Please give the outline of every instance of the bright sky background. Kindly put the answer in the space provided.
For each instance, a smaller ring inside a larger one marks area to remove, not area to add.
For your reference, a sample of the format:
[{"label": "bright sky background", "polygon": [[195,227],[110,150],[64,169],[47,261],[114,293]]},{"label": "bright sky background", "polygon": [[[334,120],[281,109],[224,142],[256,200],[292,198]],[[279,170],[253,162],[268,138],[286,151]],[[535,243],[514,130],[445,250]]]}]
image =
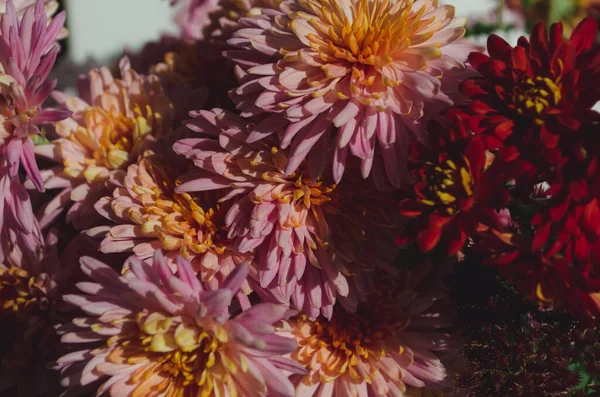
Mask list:
[{"label": "bright sky background", "polygon": [[177,29],[172,21],[172,10],[167,0],[67,0],[66,5],[69,30],[71,31],[69,46],[71,58],[75,63],[82,63],[90,57],[102,62],[119,53],[126,46],[133,48],[138,48],[145,42],[159,37],[161,32],[169,31],[175,33]]},{"label": "bright sky background", "polygon": [[[120,52],[126,44],[133,48],[138,48],[145,42],[159,37],[161,32],[176,32],[177,30],[172,21],[172,11],[167,0],[67,0],[66,4],[68,15],[68,22],[71,33],[70,42],[71,59],[77,63],[83,63],[89,56],[101,62]],[[443,3],[454,4],[457,16],[484,15],[492,11],[496,4],[495,0],[442,0]]]}]

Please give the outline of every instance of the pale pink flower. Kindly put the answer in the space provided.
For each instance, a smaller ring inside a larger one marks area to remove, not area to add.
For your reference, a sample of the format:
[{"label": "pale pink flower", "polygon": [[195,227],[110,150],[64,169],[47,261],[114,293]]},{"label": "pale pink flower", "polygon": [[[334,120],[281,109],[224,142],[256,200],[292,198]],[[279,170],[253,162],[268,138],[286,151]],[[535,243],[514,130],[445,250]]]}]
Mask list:
[{"label": "pale pink flower", "polygon": [[219,2],[218,0],[186,0],[180,1],[176,0],[171,2],[171,4],[178,3],[175,20],[181,30],[182,37],[187,40],[201,40],[204,36],[204,30],[210,23],[209,13],[216,9]]},{"label": "pale pink flower", "polygon": [[367,302],[361,303],[356,313],[349,313],[336,306],[331,320],[321,318],[311,321],[304,314],[284,323],[280,330],[281,336],[293,335],[300,346],[291,356],[308,370],[307,375],[295,375],[291,378],[296,387],[296,396],[317,396],[322,397],[345,396],[367,397],[380,396],[404,396],[408,386],[417,387],[442,388],[448,385],[445,368],[438,356],[453,346],[453,342],[445,331],[451,324],[439,274],[429,272],[426,266],[417,271],[403,272],[395,282],[380,279],[377,292],[369,296]]},{"label": "pale pink flower", "polygon": [[[220,202],[234,201],[225,215],[225,224],[228,228],[228,238],[235,240],[234,248],[241,253],[254,252],[256,261],[258,291],[262,296],[284,303],[292,301],[295,307],[315,317],[321,312],[330,317],[337,296],[342,296],[350,309],[365,292],[366,271],[373,270],[382,263],[390,263],[396,252],[386,231],[393,230],[397,211],[391,201],[386,202],[370,182],[349,176],[347,183],[340,187],[334,184],[330,171],[309,170],[306,161],[293,173],[286,176],[285,171],[288,161],[288,150],[279,148],[275,135],[251,144],[245,142],[254,125],[231,113],[218,109],[191,113],[197,118],[188,127],[209,137],[184,139],[174,145],[174,150],[192,160],[198,168],[181,177],[182,183],[174,190],[179,193],[208,191],[225,189]],[[324,177],[312,179],[314,173]]]},{"label": "pale pink flower", "polygon": [[[176,256],[180,255],[190,262],[194,271],[207,289],[214,290],[219,286],[233,269],[245,260],[252,259],[252,255],[235,253],[232,248],[233,242],[227,238],[224,222],[226,208],[217,202],[218,197],[210,192],[203,194],[175,193],[175,179],[180,173],[174,163],[160,156],[151,156],[129,166],[126,172],[121,171],[112,176],[112,181],[116,186],[111,197],[104,197],[95,204],[96,210],[104,217],[119,224],[109,226],[105,237],[99,249],[105,253],[132,251],[139,259],[150,260],[156,250],[162,249],[170,263],[174,264]],[[246,308],[250,305],[246,296],[251,292],[248,283],[244,281],[242,290],[238,296]]]},{"label": "pale pink flower", "polygon": [[464,72],[467,55],[476,47],[458,40],[465,34],[465,18],[454,18],[454,7],[447,5],[440,6],[437,0],[339,0],[299,0],[282,2],[279,8],[255,8],[251,16],[238,20],[242,26],[227,43],[237,48],[224,53],[237,64],[236,74],[241,86],[231,93],[243,117],[260,117],[261,122],[249,137],[249,142],[258,141],[274,131],[273,126],[287,126],[281,142],[283,148],[291,147],[290,160],[285,170],[286,174],[293,173],[311,151],[325,153],[333,164],[333,174],[336,184],[341,180],[349,153],[360,159],[362,175],[366,178],[377,163],[376,172],[381,172],[397,187],[407,178],[405,172],[408,147],[411,140],[427,141],[425,116],[437,115],[437,109],[453,104],[452,99],[446,92],[443,76]]},{"label": "pale pink flower", "polygon": [[120,63],[121,79],[114,78],[107,68],[93,70],[78,82],[79,96],[70,98],[61,93],[53,94],[62,106],[74,114],[70,117],[54,125],[58,137],[49,144],[36,146],[36,154],[61,164],[42,172],[46,189],[63,189],[44,207],[40,222],[44,227],[61,213],[69,203],[73,202],[67,213],[67,222],[72,222],[78,228],[84,228],[94,221],[95,210],[93,206],[98,199],[106,194],[106,182],[117,170],[125,170],[127,166],[135,162],[149,149],[156,149],[156,140],[170,135],[172,107],[157,77],[140,75],[131,69],[127,58],[123,58]]},{"label": "pale pink flower", "polygon": [[105,394],[115,397],[148,395],[165,396],[294,396],[294,388],[283,371],[302,373],[302,367],[283,356],[296,348],[295,340],[275,334],[274,323],[288,318],[291,312],[283,305],[259,304],[232,318],[229,305],[249,272],[247,264],[240,265],[217,291],[204,291],[190,264],[181,258],[177,260],[178,269],[176,277],[158,250],[152,265],[132,258],[129,262],[130,271],[121,276],[108,266],[87,256],[81,259],[82,270],[94,280],[76,284],[83,294],[65,296],[65,300],[82,309],[88,316],[76,319],[71,326],[65,326],[62,342],[70,344],[82,344],[81,350],[65,355],[57,361],[63,375],[62,384],[71,389],[96,383],[99,395]]},{"label": "pale pink flower", "polygon": [[55,62],[58,51],[57,39],[64,24],[65,12],[58,14],[48,25],[43,0],[38,0],[35,4],[20,10],[23,14],[18,14],[13,1],[9,0],[5,6],[5,12],[0,15],[0,154],[4,157],[10,176],[15,179],[21,164],[35,186],[40,192],[45,188],[34,155],[34,145],[30,136],[41,133],[37,125],[61,120],[68,116],[69,112],[52,109],[43,109],[42,105],[56,84],[56,80],[47,80],[50,71]]}]

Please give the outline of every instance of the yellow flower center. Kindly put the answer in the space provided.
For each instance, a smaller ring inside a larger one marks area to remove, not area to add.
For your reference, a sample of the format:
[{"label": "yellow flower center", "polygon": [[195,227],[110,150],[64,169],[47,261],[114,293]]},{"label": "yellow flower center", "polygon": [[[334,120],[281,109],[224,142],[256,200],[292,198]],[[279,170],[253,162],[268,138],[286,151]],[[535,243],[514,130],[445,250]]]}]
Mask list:
[{"label": "yellow flower center", "polygon": [[561,91],[561,86],[560,79],[554,81],[549,78],[537,76],[533,79],[528,77],[518,86],[513,89],[513,101],[519,115],[526,114],[531,116],[535,120],[536,124],[540,125],[544,123],[544,111],[558,104],[562,98]]},{"label": "yellow flower center", "polygon": [[212,396],[217,382],[227,386],[232,395],[237,395],[236,387],[231,376],[240,370],[247,371],[246,360],[240,353],[241,368],[225,354],[228,338],[226,331],[220,325],[214,325],[211,330],[206,330],[195,324],[186,322],[179,316],[169,317],[156,312],[150,313],[142,312],[137,315],[135,320],[131,318],[124,321],[129,322],[129,333],[111,337],[107,343],[113,347],[107,359],[116,364],[131,364],[147,363],[131,374],[131,383],[141,384],[150,377],[159,375],[165,380],[154,386],[153,391],[166,396]]},{"label": "yellow flower center", "polygon": [[[260,176],[265,180],[280,183],[280,189],[275,189],[270,193],[272,198],[282,203],[286,203],[302,204],[309,210],[312,205],[321,206],[333,199],[332,194],[336,188],[336,184],[326,185],[320,178],[314,181],[309,178],[307,172],[296,172],[282,178],[281,172],[273,170],[265,164],[271,163],[279,169],[284,169],[287,162],[287,158],[283,152],[274,147],[272,147],[270,153],[257,152],[255,160],[239,159],[238,163],[242,169],[253,169],[257,174],[264,168],[266,172],[262,172]],[[262,196],[252,194],[250,198],[253,203],[259,203],[263,200]],[[270,156],[272,161],[257,161],[264,156]]]},{"label": "yellow flower center", "polygon": [[318,179],[313,182],[307,177],[293,173],[288,177],[293,180],[293,185],[288,186],[288,188],[283,190],[276,198],[283,203],[296,202],[302,202],[308,209],[313,205],[322,205],[328,202],[332,199],[330,194],[335,190],[336,184],[324,185],[322,180]]},{"label": "yellow flower center", "polygon": [[100,177],[105,179],[108,175],[102,171],[124,169],[136,159],[142,147],[143,140],[147,134],[152,133],[152,127],[161,115],[153,112],[150,106],[143,108],[136,104],[133,108],[133,116],[129,117],[112,108],[108,111],[100,107],[91,107],[86,110],[84,116],[85,127],[80,126],[69,136],[70,140],[89,151],[91,155],[84,160],[85,165],[76,160],[72,160],[67,157],[64,161],[65,171],[69,176],[76,177],[82,174],[90,183]]},{"label": "yellow flower center", "polygon": [[145,235],[159,238],[166,250],[173,250],[180,249],[182,254],[189,258],[190,252],[201,255],[211,249],[218,254],[222,254],[225,250],[226,233],[219,217],[224,215],[215,200],[207,197],[207,201],[215,203],[213,208],[204,209],[198,203],[198,198],[186,193],[179,194],[174,192],[174,184],[167,168],[156,161],[142,160],[143,166],[149,171],[153,183],[135,185],[130,188],[137,194],[143,205],[141,211],[136,207],[131,207],[128,211],[128,215],[131,219],[142,227],[142,231]]},{"label": "yellow flower center", "polygon": [[[310,46],[319,53],[322,59],[327,62],[340,60],[367,65],[384,66],[392,62],[394,55],[403,51],[412,45],[416,45],[426,41],[432,36],[434,32],[421,35],[416,34],[425,26],[435,22],[435,18],[421,22],[421,18],[427,9],[424,5],[418,10],[412,10],[414,0],[401,0],[394,2],[390,0],[299,0],[298,3],[317,18],[298,12],[292,16],[291,26],[294,30],[295,19],[302,18],[308,20],[311,26],[318,31],[320,35],[309,34],[307,38],[310,42]],[[328,40],[322,38],[327,36]]]},{"label": "yellow flower center", "polygon": [[[465,205],[463,200],[472,198],[474,181],[471,174],[469,161],[463,157],[464,164],[457,164],[453,161],[449,159],[440,164],[436,164],[429,162],[425,164],[422,176],[422,183],[426,186],[425,190],[419,191],[419,202],[426,205],[432,206],[439,204],[444,207],[449,215],[454,215],[456,211],[469,209],[461,207]],[[466,202],[470,205],[471,201]]]},{"label": "yellow flower center", "polygon": [[12,266],[8,268],[0,266],[0,317],[3,318],[8,315],[24,315],[32,310],[37,309],[38,299],[33,293],[33,288],[35,288],[35,277],[31,277],[26,270]]},{"label": "yellow flower center", "polygon": [[2,144],[8,139],[12,138],[14,132],[18,127],[30,124],[31,120],[38,112],[38,108],[20,108],[17,106],[21,101],[15,101],[15,91],[19,85],[13,77],[7,74],[0,73],[0,144]]}]

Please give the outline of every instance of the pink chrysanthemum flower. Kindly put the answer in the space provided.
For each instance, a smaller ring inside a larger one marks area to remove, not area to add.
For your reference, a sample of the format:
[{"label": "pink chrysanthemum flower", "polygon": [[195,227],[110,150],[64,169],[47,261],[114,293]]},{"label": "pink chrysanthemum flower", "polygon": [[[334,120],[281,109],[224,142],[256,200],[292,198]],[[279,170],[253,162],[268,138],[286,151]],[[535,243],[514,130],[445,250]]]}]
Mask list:
[{"label": "pink chrysanthemum flower", "polygon": [[[358,178],[355,183],[350,179],[341,187],[334,185],[330,171],[321,172],[308,169],[308,164],[304,161],[295,173],[285,176],[285,170],[288,163],[288,150],[280,149],[274,136],[252,144],[246,142],[253,125],[231,113],[219,109],[194,113],[196,120],[188,126],[209,138],[193,138],[180,140],[173,147],[176,152],[192,159],[198,168],[181,177],[182,183],[174,191],[181,193],[226,189],[221,202],[235,200],[225,215],[225,225],[229,228],[228,237],[235,240],[235,249],[242,253],[254,251],[259,287],[273,299],[287,303],[291,298],[295,306],[315,318],[321,312],[330,317],[337,296],[345,297],[345,302],[351,310],[365,291],[365,271],[373,270],[376,263],[390,263],[395,254],[395,249],[385,243],[393,239],[384,234],[395,226],[393,204],[382,198],[371,183]],[[311,179],[311,174],[323,174],[322,178]]]},{"label": "pink chrysanthemum flower", "polygon": [[175,20],[180,27],[182,38],[189,40],[201,40],[204,36],[204,30],[210,23],[209,13],[217,8],[218,0],[184,0],[182,1],[176,0],[171,2],[172,5],[176,3],[178,4],[177,14]]},{"label": "pink chrysanthemum flower", "polygon": [[55,125],[58,138],[49,144],[35,147],[37,154],[60,163],[60,165],[43,171],[45,188],[53,189],[58,188],[63,189],[44,208],[40,223],[45,226],[61,213],[70,201],[74,202],[67,214],[67,220],[79,228],[86,227],[97,215],[92,205],[105,194],[105,183],[114,172],[126,169],[128,165],[136,162],[146,149],[151,149],[157,139],[169,134],[172,109],[157,77],[140,75],[131,69],[127,58],[123,58],[120,63],[121,79],[114,78],[106,67],[90,71],[87,77],[79,81],[79,97],[69,98],[61,93],[56,93],[55,98],[74,115]]},{"label": "pink chrysanthemum flower", "polygon": [[[20,20],[23,16],[28,8],[35,6],[38,0],[12,0],[17,15]],[[44,10],[49,24],[51,21],[53,16],[57,11],[59,7],[59,4],[57,0],[43,0],[44,6]],[[61,40],[68,36],[68,32],[66,28],[63,27],[57,37],[57,40]],[[0,13],[5,13],[6,11],[8,0],[0,0]]]},{"label": "pink chrysanthemum flower", "polygon": [[[296,344],[293,339],[276,335],[273,324],[290,316],[288,309],[283,305],[260,304],[230,319],[229,305],[249,272],[247,264],[237,267],[220,289],[208,292],[203,290],[189,263],[180,258],[176,277],[158,250],[152,265],[132,258],[129,272],[120,277],[107,265],[88,257],[81,258],[82,270],[95,281],[76,284],[85,295],[66,295],[65,300],[81,308],[89,317],[75,319],[70,329],[62,338],[64,343],[83,344],[83,349],[64,356],[57,361],[62,370],[64,387],[75,388],[98,382],[98,395],[123,396],[161,395],[166,397],[185,396],[294,396],[294,388],[282,371],[303,372],[302,368],[292,361],[283,357],[294,349]],[[89,347],[92,342],[96,348]]]},{"label": "pink chrysanthemum flower", "polygon": [[361,303],[356,313],[349,313],[337,306],[330,320],[319,318],[312,321],[302,314],[282,325],[281,335],[294,335],[300,347],[291,356],[308,370],[307,375],[295,375],[291,378],[296,387],[296,396],[317,397],[350,396],[362,397],[375,396],[404,396],[408,386],[436,388],[447,386],[445,369],[438,355],[442,354],[452,346],[449,335],[443,332],[451,323],[443,293],[443,288],[437,275],[424,268],[401,274],[396,286],[381,280],[379,291],[370,296],[367,302]]},{"label": "pink chrysanthemum flower", "polygon": [[21,163],[37,189],[41,191],[44,189],[42,178],[35,160],[32,135],[41,133],[37,125],[61,120],[68,116],[70,112],[45,109],[41,107],[56,84],[56,80],[46,80],[55,61],[59,49],[56,43],[65,21],[65,12],[60,13],[48,24],[43,1],[39,0],[32,6],[25,8],[21,5],[22,16],[18,13],[12,0],[5,3],[5,12],[0,15],[0,154],[4,157],[10,176],[15,179]]},{"label": "pink chrysanthemum flower", "polygon": [[279,9],[279,5],[281,4],[281,0],[219,0],[216,5],[209,14],[210,24],[204,28],[203,36],[208,40],[222,47],[227,46],[226,41],[231,38],[235,31],[239,30],[242,26],[239,22],[241,18],[252,17],[256,10],[263,8]]},{"label": "pink chrysanthemum flower", "polygon": [[454,18],[454,7],[449,5],[440,6],[437,0],[340,0],[300,0],[282,2],[278,10],[270,8],[254,9],[250,17],[240,19],[241,27],[228,42],[237,49],[225,52],[237,65],[237,77],[242,85],[231,94],[243,116],[261,116],[264,120],[249,137],[249,142],[260,140],[274,130],[273,126],[288,125],[282,140],[282,147],[291,146],[290,158],[285,174],[293,173],[311,150],[327,154],[333,162],[334,178],[337,183],[341,180],[348,152],[360,159],[363,177],[368,177],[375,162],[382,163],[376,172],[383,172],[396,187],[403,181],[408,145],[411,139],[426,140],[425,123],[419,123],[429,103],[449,105],[453,102],[445,92],[442,76],[464,72],[467,55],[475,47],[459,40],[464,34],[465,18]]},{"label": "pink chrysanthemum flower", "polygon": [[0,155],[0,262],[7,260],[18,265],[23,262],[34,262],[42,252],[44,245],[39,224],[33,212],[30,198],[27,191],[19,180],[10,176],[4,161]]},{"label": "pink chrysanthemum flower", "polygon": [[[112,197],[104,197],[97,202],[95,207],[100,214],[119,225],[107,227],[108,231],[99,249],[104,253],[133,251],[139,259],[150,259],[156,250],[163,249],[171,264],[179,254],[189,261],[205,287],[211,290],[217,289],[231,271],[243,261],[252,258],[249,254],[239,254],[232,250],[232,241],[227,238],[224,218],[226,210],[217,201],[217,197],[210,193],[199,195],[184,193],[175,193],[175,179],[179,174],[176,167],[170,166],[167,160],[158,156],[151,156],[129,166],[126,172],[115,173],[113,181],[116,185]],[[250,293],[249,285],[245,281],[239,298],[248,305],[246,294]]]}]

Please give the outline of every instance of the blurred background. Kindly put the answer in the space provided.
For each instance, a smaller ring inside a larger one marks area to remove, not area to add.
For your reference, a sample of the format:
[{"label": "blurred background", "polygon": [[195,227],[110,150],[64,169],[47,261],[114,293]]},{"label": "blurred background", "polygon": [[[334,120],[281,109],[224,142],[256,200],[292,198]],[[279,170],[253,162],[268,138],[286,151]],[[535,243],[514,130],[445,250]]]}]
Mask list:
[{"label": "blurred background", "polygon": [[[78,70],[85,70],[100,64],[108,64],[121,55],[125,49],[135,52],[147,42],[158,39],[161,34],[178,34],[178,28],[174,20],[177,10],[170,6],[170,0],[60,0],[61,6],[68,11],[67,25],[71,33],[64,45],[60,68],[61,75],[77,75]],[[600,0],[440,0],[456,7],[456,15],[468,17],[468,35],[476,42],[484,46],[487,36],[491,33],[499,34],[512,44],[515,44],[519,36],[526,33],[536,21],[552,22],[563,21],[567,33],[585,16],[590,14],[598,17],[600,8]],[[187,1],[179,1],[179,7],[185,7]]]},{"label": "blurred background", "polygon": [[71,33],[66,47],[69,58],[78,63],[84,62],[91,58],[100,62],[105,61],[119,54],[126,47],[136,50],[144,43],[158,38],[161,33],[177,34],[177,27],[173,19],[174,11],[167,0],[61,0],[62,5],[67,11],[67,25]]}]

